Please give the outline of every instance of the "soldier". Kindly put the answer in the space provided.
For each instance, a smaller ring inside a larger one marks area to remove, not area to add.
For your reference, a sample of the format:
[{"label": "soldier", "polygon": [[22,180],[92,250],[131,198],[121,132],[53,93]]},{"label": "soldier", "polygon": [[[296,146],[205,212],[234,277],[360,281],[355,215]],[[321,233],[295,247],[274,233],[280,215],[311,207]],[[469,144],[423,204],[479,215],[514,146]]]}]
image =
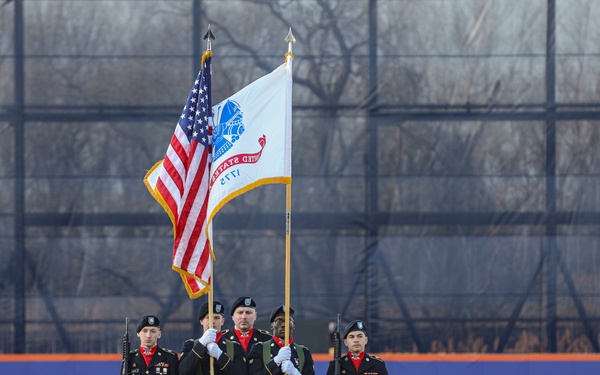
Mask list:
[{"label": "soldier", "polygon": [[248,371],[250,375],[278,375],[284,373],[290,375],[315,375],[314,364],[312,356],[308,348],[293,342],[292,335],[295,327],[294,320],[294,310],[290,308],[289,313],[289,345],[284,347],[285,329],[285,306],[281,306],[272,312],[270,317],[271,327],[273,333],[272,338],[262,343],[257,343],[252,346],[248,359]]},{"label": "soldier", "polygon": [[254,324],[257,318],[256,307],[256,302],[250,297],[241,297],[236,300],[232,306],[231,311],[232,318],[234,323],[234,327],[223,331],[223,336],[232,341],[238,342],[243,346],[246,357],[248,355],[253,344],[269,340],[271,336],[268,331],[253,328]]},{"label": "soldier", "polygon": [[[361,320],[354,320],[346,326],[343,337],[344,343],[349,349],[348,353],[342,356],[340,362],[340,368],[341,374],[350,375],[363,375],[367,374],[380,375],[388,375],[384,361],[378,357],[366,353],[365,348],[368,341],[366,325]],[[327,375],[334,375],[335,367],[334,361],[331,361],[328,368]]]},{"label": "soldier", "polygon": [[223,337],[220,330],[225,320],[225,309],[221,303],[214,301],[213,306],[213,323],[209,322],[208,303],[206,303],[201,307],[199,319],[204,331],[203,335],[198,339],[185,341],[182,348],[179,370],[179,375],[209,375],[210,371],[210,357],[214,358],[214,375],[243,375],[247,374],[247,368],[243,348],[239,343],[228,340]]},{"label": "soldier", "polygon": [[170,350],[158,346],[158,340],[161,336],[160,323],[157,316],[148,315],[141,318],[136,329],[136,333],[140,340],[140,348],[130,351],[129,360],[129,374],[158,375],[177,375],[179,362],[177,354]]}]

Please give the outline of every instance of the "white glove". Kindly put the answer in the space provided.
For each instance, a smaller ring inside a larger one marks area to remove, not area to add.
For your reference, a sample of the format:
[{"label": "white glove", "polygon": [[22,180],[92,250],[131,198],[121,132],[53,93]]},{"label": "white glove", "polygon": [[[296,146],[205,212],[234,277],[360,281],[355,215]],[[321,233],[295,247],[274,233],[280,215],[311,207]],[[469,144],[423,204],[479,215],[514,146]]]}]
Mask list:
[{"label": "white glove", "polygon": [[218,359],[221,355],[223,353],[216,343],[212,342],[211,342],[207,344],[207,351],[210,356],[216,359]]},{"label": "white glove", "polygon": [[199,341],[202,345],[207,346],[207,344],[211,342],[215,342],[216,338],[217,330],[215,329],[207,329],[202,336],[199,340]]},{"label": "white glove", "polygon": [[278,353],[273,359],[275,363],[279,366],[283,361],[288,360],[288,362],[291,357],[291,349],[289,346],[285,346],[281,348],[280,348]]},{"label": "white glove", "polygon": [[300,372],[294,367],[293,363],[289,360],[284,360],[281,364],[281,369],[283,373],[290,375],[300,375]]}]

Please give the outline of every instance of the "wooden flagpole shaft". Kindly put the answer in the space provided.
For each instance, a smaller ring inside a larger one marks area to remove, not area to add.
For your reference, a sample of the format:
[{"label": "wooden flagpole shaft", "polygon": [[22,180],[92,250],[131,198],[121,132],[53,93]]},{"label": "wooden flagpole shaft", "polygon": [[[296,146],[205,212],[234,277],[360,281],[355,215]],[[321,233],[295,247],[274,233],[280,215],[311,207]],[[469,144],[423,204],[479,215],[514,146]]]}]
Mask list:
[{"label": "wooden flagpole shaft", "polygon": [[289,337],[290,317],[289,313],[290,307],[290,283],[291,245],[290,247],[291,239],[291,184],[287,184],[286,187],[286,251],[285,274],[285,297],[284,301],[285,307],[285,345],[289,345]]},{"label": "wooden flagpole shaft", "polygon": [[[213,304],[214,266],[214,259],[210,259],[210,276],[208,298],[208,304],[209,330],[213,325]],[[215,39],[214,35],[212,33],[211,29],[211,25],[209,24],[206,34],[202,38],[207,41],[207,45],[206,50],[212,52],[211,41]],[[210,369],[209,371],[211,375],[215,374],[214,369],[214,358],[210,355]],[[210,181],[210,173],[208,177]],[[211,258],[211,255],[208,256]]]},{"label": "wooden flagpole shaft", "polygon": [[[291,263],[291,206],[292,208],[291,199],[291,180],[290,183],[286,185],[286,254],[285,277],[285,337],[284,345],[290,345],[290,283],[291,275],[290,277],[291,269],[290,265]],[[295,40],[290,27],[289,32],[285,40],[288,44],[288,53],[286,53],[286,63],[291,64],[293,59],[292,48],[292,44]]]},{"label": "wooden flagpole shaft", "polygon": [[[214,275],[213,270],[214,272],[214,260],[211,259],[210,264],[211,262],[210,269],[210,278],[208,298],[208,308],[209,326],[208,324],[209,330],[213,325],[213,293]],[[210,373],[211,375],[215,374],[214,369],[214,358],[210,355]]]}]

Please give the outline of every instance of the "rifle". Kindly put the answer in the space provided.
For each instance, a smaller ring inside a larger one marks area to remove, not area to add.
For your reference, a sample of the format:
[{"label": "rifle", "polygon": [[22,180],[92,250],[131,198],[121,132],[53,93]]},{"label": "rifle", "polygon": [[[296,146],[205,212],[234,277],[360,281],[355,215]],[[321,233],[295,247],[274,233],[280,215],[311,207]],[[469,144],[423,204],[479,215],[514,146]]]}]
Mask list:
[{"label": "rifle", "polygon": [[334,375],[341,375],[341,367],[340,369],[341,361],[341,338],[340,334],[341,318],[341,314],[337,314],[337,321],[336,328],[334,334]]},{"label": "rifle", "polygon": [[125,333],[123,337],[123,361],[121,369],[121,375],[127,375],[129,374],[129,370],[130,348],[130,344],[128,332],[128,326],[129,320],[127,316],[126,318],[126,328]]}]

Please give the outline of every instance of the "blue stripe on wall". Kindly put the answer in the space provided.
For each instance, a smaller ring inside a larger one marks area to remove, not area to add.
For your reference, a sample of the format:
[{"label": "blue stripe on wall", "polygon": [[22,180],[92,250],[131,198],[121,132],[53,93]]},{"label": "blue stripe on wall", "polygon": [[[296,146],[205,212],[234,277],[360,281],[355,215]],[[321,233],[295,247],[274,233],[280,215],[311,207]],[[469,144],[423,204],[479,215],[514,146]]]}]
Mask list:
[{"label": "blue stripe on wall", "polygon": [[[386,364],[389,374],[410,375],[408,374],[421,375],[504,375],[508,374],[515,375],[567,375],[600,374],[600,361],[575,361],[571,362],[565,361],[535,361],[511,362],[507,361],[497,362],[490,361],[472,362],[415,361],[405,362],[388,362]],[[84,374],[89,375],[119,375],[120,361],[66,361],[64,362],[0,362],[0,374],[54,375]],[[316,375],[325,375],[329,362],[315,362]]]}]

